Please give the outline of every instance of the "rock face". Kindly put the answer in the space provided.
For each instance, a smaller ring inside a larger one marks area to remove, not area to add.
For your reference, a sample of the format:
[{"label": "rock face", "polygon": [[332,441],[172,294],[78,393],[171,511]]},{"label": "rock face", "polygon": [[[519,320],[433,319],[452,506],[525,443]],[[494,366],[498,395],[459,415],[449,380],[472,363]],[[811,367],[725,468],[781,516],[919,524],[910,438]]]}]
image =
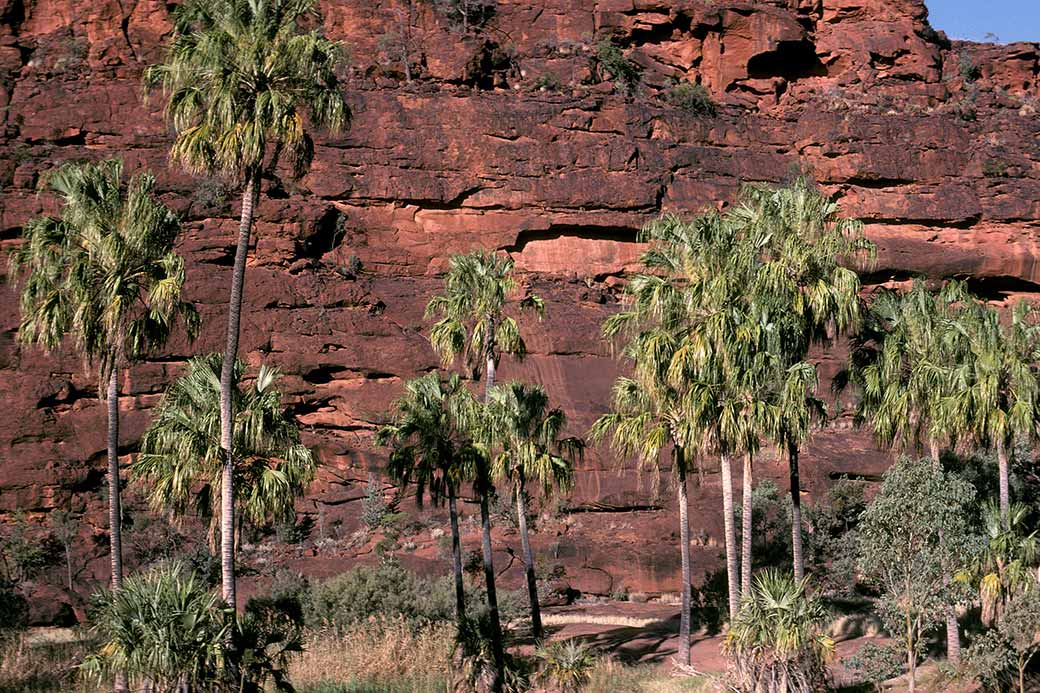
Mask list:
[{"label": "rock face", "polygon": [[[867,286],[906,279],[911,273],[966,277],[988,298],[1034,293],[1040,280],[1040,117],[1040,48],[1037,44],[989,45],[951,42],[929,26],[923,0],[499,0],[484,25],[456,27],[427,0],[321,2],[326,35],[344,42],[354,58],[344,76],[354,120],[348,133],[317,138],[315,166],[300,182],[277,176],[265,182],[248,273],[241,350],[249,364],[270,363],[283,368],[289,399],[324,467],[299,511],[353,530],[368,476],[378,472],[384,455],[371,447],[371,434],[404,380],[436,367],[422,314],[451,253],[481,246],[510,253],[523,273],[523,284],[547,300],[547,318],[524,322],[531,354],[523,363],[503,362],[502,377],[539,381],[570,415],[572,432],[582,434],[605,407],[617,368],[598,326],[618,305],[618,283],[638,259],[637,229],[663,210],[688,212],[731,204],[744,181],[780,181],[799,171],[810,175],[852,215],[863,219],[880,252]],[[160,176],[164,199],[186,220],[180,249],[190,264],[188,293],[205,319],[203,333],[193,346],[177,340],[160,356],[133,369],[121,382],[122,449],[128,460],[165,383],[178,375],[187,356],[221,346],[238,198],[222,180],[192,178],[166,163],[170,137],[159,97],[142,98],[142,67],[159,59],[171,30],[170,3],[153,0],[0,0],[0,248],[13,246],[26,219],[54,208],[36,189],[42,173],[61,161],[123,156],[130,171],[147,166]],[[0,510],[44,514],[58,507],[84,514],[83,576],[104,576],[103,550],[104,414],[94,381],[72,350],[48,356],[17,344],[17,292],[0,283],[0,398],[9,414],[0,421]],[[585,456],[573,496],[561,502],[566,521],[546,520],[535,541],[540,553],[559,564],[569,588],[587,593],[678,590],[677,528],[667,486],[660,491],[604,448]],[[810,504],[841,473],[874,479],[890,458],[840,420],[818,434],[803,456],[803,491]],[[716,565],[721,525],[717,461],[707,460],[703,485],[691,490],[698,570]],[[630,98],[616,92],[594,56],[606,39],[641,70],[641,83]],[[672,106],[670,85],[687,82],[704,85],[719,108],[712,116]],[[299,560],[298,569],[325,574],[349,565],[357,552],[335,550]],[[500,536],[507,579],[520,577],[514,534]],[[784,466],[763,458],[758,478],[786,479]],[[841,351],[818,354],[825,373],[837,369]]]}]

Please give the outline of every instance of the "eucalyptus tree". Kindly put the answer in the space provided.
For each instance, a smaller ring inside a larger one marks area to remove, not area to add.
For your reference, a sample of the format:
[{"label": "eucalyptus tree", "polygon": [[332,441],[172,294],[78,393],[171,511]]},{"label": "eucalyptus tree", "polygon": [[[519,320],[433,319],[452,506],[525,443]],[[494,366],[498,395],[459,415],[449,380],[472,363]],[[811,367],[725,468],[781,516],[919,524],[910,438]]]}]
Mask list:
[{"label": "eucalyptus tree", "polygon": [[460,485],[471,478],[476,452],[470,439],[460,408],[467,406],[471,397],[456,373],[444,380],[436,371],[406,382],[405,392],[394,404],[394,414],[391,422],[380,429],[376,439],[378,443],[391,448],[387,469],[388,474],[403,489],[413,482],[416,486],[416,503],[421,506],[427,491],[436,504],[447,497],[450,521],[457,620],[460,627],[465,619],[465,597],[457,501]]},{"label": "eucalyptus tree", "polygon": [[532,635],[539,641],[543,634],[539,605],[534,560],[528,533],[527,491],[531,482],[539,486],[547,497],[556,489],[569,490],[573,484],[573,464],[583,453],[584,441],[574,437],[562,437],[567,422],[564,412],[558,408],[550,408],[548,394],[540,387],[514,381],[491,389],[477,437],[486,447],[492,460],[492,477],[512,484],[520,533],[532,621]]},{"label": "eucalyptus tree", "polygon": [[[225,455],[221,437],[221,353],[190,359],[187,372],[170,385],[157,408],[151,425],[142,436],[140,453],[130,469],[132,475],[146,486],[146,495],[153,509],[181,515],[193,512],[210,519],[211,537],[215,540],[222,527],[220,515],[214,512],[215,500],[223,497]],[[244,382],[245,366],[237,360],[232,376],[235,418],[232,452],[235,460],[235,501],[241,506],[241,516],[256,525],[293,518],[294,500],[315,476],[316,463],[310,450],[300,442],[299,426],[283,405],[278,370],[262,366],[253,382]]]},{"label": "eucalyptus tree", "polygon": [[36,343],[50,352],[71,337],[87,362],[96,369],[99,393],[107,403],[107,428],[111,585],[116,592],[122,585],[120,482],[118,454],[119,427],[118,372],[165,344],[178,319],[183,321],[190,337],[198,331],[199,319],[193,306],[180,298],[185,276],[183,259],[172,249],[180,226],[174,213],[154,197],[155,177],[143,172],[124,182],[122,161],[110,160],[92,164],[68,164],[50,173],[44,180],[61,202],[61,216],[33,218],[25,227],[22,241],[11,257],[12,274],[24,282],[20,299],[21,315],[18,338],[25,343]]},{"label": "eucalyptus tree", "polygon": [[170,157],[193,174],[220,174],[242,187],[242,206],[231,280],[225,350],[221,373],[221,444],[225,453],[221,523],[222,596],[232,606],[236,605],[234,525],[233,388],[248,249],[263,176],[272,173],[280,161],[287,158],[296,176],[302,176],[311,163],[315,146],[304,124],[336,131],[350,119],[336,74],[343,57],[340,46],[324,37],[320,27],[306,31],[303,27],[318,17],[314,0],[188,0],[174,11],[174,33],[163,62],[146,70],[146,87],[160,87],[167,98],[165,112],[177,132]]},{"label": "eucalyptus tree", "polygon": [[1018,302],[1010,312],[1010,320],[1004,321],[998,308],[971,300],[961,311],[961,330],[967,333],[968,355],[954,364],[948,404],[952,430],[959,439],[993,449],[998,460],[999,500],[1002,522],[1008,529],[1010,517],[1010,453],[1017,439],[1035,440],[1040,419],[1040,373],[1036,364],[1040,355],[1040,313],[1025,301]]},{"label": "eucalyptus tree", "polygon": [[[431,344],[446,366],[462,357],[476,378],[483,372],[485,383],[485,402],[494,384],[497,367],[503,352],[521,360],[526,353],[526,345],[522,337],[517,320],[506,312],[507,300],[519,293],[512,260],[483,250],[477,250],[470,253],[452,255],[445,281],[444,293],[431,299],[426,308],[426,317],[439,317],[432,327],[430,336]],[[500,691],[503,684],[505,662],[494,575],[489,498],[494,489],[488,460],[478,457],[471,478],[480,502],[484,572],[496,676],[493,687]],[[519,310],[533,309],[540,315],[545,312],[542,298],[528,293],[517,300]],[[480,407],[469,407],[467,418],[471,425],[479,419]]]},{"label": "eucalyptus tree", "polygon": [[[779,355],[785,368],[808,360],[810,347],[856,329],[862,320],[861,283],[855,269],[873,261],[875,246],[863,236],[862,225],[859,221],[841,216],[839,205],[824,195],[804,176],[787,185],[779,187],[749,186],[742,192],[740,204],[728,215],[756,250],[758,265],[748,292],[761,309],[768,311],[774,321]],[[777,431],[783,434],[771,442],[788,455],[792,509],[792,544],[795,579],[804,576],[800,487],[798,452],[809,431],[795,436],[784,433],[786,426]]]}]

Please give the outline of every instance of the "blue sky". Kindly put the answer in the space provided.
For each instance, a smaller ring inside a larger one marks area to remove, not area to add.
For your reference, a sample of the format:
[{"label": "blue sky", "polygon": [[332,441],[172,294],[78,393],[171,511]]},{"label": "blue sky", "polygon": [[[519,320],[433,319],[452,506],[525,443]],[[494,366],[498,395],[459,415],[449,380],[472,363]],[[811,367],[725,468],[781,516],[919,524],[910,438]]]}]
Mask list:
[{"label": "blue sky", "polygon": [[[926,0],[931,25],[936,29],[944,31],[951,39],[1009,42],[1022,41],[1040,42],[1040,0]],[[989,32],[998,38],[986,37]]]}]

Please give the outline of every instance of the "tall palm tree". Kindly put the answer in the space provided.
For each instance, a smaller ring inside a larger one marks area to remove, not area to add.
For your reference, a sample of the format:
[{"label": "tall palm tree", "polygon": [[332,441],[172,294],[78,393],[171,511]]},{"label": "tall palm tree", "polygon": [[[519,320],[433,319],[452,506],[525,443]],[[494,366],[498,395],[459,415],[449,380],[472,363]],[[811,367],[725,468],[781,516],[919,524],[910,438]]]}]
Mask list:
[{"label": "tall palm tree", "polygon": [[[426,308],[426,317],[441,316],[431,329],[431,344],[446,366],[463,356],[476,378],[483,372],[485,379],[485,402],[494,384],[496,371],[502,352],[522,359],[527,350],[516,319],[506,313],[507,300],[518,288],[513,272],[514,264],[508,257],[499,257],[482,249],[466,254],[452,256],[445,282],[444,293],[431,299]],[[472,476],[474,488],[480,499],[483,559],[493,654],[496,672],[493,688],[497,691],[503,687],[505,662],[494,575],[489,498],[494,491],[488,460],[478,460]],[[534,308],[540,316],[544,311],[544,303],[540,297],[530,294],[519,298],[519,309]],[[468,415],[470,423],[478,419],[475,406]]]},{"label": "tall palm tree", "polygon": [[585,443],[576,437],[561,437],[566,425],[566,417],[562,410],[549,407],[548,396],[541,387],[512,382],[491,389],[478,437],[492,454],[492,478],[511,482],[514,492],[532,620],[532,635],[539,641],[543,634],[539,605],[534,559],[529,540],[526,502],[528,482],[535,482],[547,496],[556,488],[567,490],[573,485],[573,463],[582,453]]},{"label": "tall palm tree", "polygon": [[[800,177],[787,186],[749,186],[743,191],[740,204],[729,216],[757,251],[757,267],[747,294],[776,320],[778,351],[786,367],[806,361],[812,344],[828,341],[857,328],[861,320],[860,280],[853,268],[873,262],[875,245],[863,237],[861,222],[841,216],[838,204],[825,196],[806,177]],[[796,580],[804,576],[804,561],[801,551],[802,528],[797,444],[786,448],[790,464],[793,562]]]},{"label": "tall palm tree", "polygon": [[[211,537],[216,538],[222,519],[214,510],[215,499],[223,497],[224,457],[221,441],[220,408],[222,354],[212,354],[189,360],[187,372],[170,385],[141,441],[141,453],[131,467],[132,475],[147,485],[147,496],[153,509],[182,514],[194,511],[201,517],[211,517]],[[311,451],[300,442],[299,429],[295,421],[285,410],[277,384],[279,376],[278,370],[262,366],[253,383],[243,383],[244,364],[239,360],[233,372],[235,423],[234,458],[235,500],[241,507],[241,517],[258,526],[270,522],[292,519],[295,499],[315,476],[316,464]]]},{"label": "tall palm tree", "polygon": [[122,161],[110,160],[94,164],[68,164],[47,175],[47,184],[63,204],[59,217],[39,217],[26,224],[22,242],[11,256],[12,275],[23,278],[19,339],[25,343],[37,343],[49,351],[58,347],[66,337],[72,337],[88,363],[96,369],[99,393],[107,403],[107,433],[111,582],[115,592],[122,586],[120,479],[118,457],[119,419],[118,396],[118,372],[165,343],[177,319],[183,319],[190,337],[196,335],[200,321],[194,307],[180,298],[185,276],[183,260],[172,248],[180,226],[174,213],[154,197],[155,178],[149,173],[140,173],[124,183]]},{"label": "tall palm tree", "polygon": [[1040,313],[1023,300],[1014,306],[1010,321],[1005,322],[996,308],[973,300],[961,310],[960,329],[968,334],[968,355],[955,364],[947,403],[954,433],[960,439],[985,446],[995,451],[998,462],[999,504],[1003,526],[1009,529],[1010,511],[1010,453],[1017,438],[1035,440],[1040,419],[1040,373],[1036,364],[1040,356]]},{"label": "tall palm tree", "polygon": [[456,596],[456,614],[460,629],[465,619],[465,597],[457,501],[460,484],[470,478],[475,454],[460,411],[471,397],[455,373],[443,381],[438,373],[433,372],[406,382],[404,395],[395,402],[393,420],[377,432],[377,442],[392,448],[387,467],[388,475],[403,488],[414,482],[416,486],[416,501],[421,507],[425,493],[429,493],[435,503],[447,496],[452,537],[453,570]]},{"label": "tall palm tree", "polygon": [[144,78],[148,87],[160,86],[167,97],[166,112],[177,132],[170,157],[194,174],[219,173],[243,187],[240,222],[230,289],[226,343],[221,372],[221,444],[225,452],[221,523],[222,596],[229,605],[236,606],[234,525],[233,376],[237,356],[245,270],[255,207],[258,203],[262,176],[273,171],[282,157],[288,157],[296,176],[308,170],[313,154],[313,143],[305,128],[304,114],[314,127],[338,130],[349,118],[336,74],[342,51],[318,29],[304,31],[301,26],[317,16],[314,0],[188,0],[174,12],[174,35],[164,62],[148,69]]},{"label": "tall palm tree", "polygon": [[[887,291],[880,293],[872,304],[870,322],[850,358],[850,376],[859,384],[861,395],[856,414],[857,423],[869,421],[880,444],[890,448],[914,449],[926,444],[935,467],[939,469],[941,449],[958,434],[955,410],[949,403],[957,390],[953,373],[958,364],[969,360],[970,352],[963,317],[965,304],[972,301],[960,283],[951,282],[935,295],[920,281],[915,281],[910,290],[903,294]],[[948,659],[957,664],[960,657],[959,627],[955,610],[951,606],[946,613]]]}]

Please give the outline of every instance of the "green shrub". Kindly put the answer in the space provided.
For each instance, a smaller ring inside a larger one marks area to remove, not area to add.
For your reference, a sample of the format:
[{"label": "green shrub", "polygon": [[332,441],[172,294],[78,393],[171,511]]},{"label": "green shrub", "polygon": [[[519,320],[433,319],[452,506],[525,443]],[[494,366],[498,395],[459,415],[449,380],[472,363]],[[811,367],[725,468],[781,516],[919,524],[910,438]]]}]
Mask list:
[{"label": "green shrub", "polygon": [[560,78],[554,72],[546,72],[538,77],[535,82],[534,87],[536,90],[543,91],[559,91],[562,85]]},{"label": "green shrub", "polygon": [[982,168],[983,175],[988,178],[1006,178],[1009,174],[1009,164],[1004,160],[997,158],[992,158],[985,161]]},{"label": "green shrub", "polygon": [[390,512],[383,497],[382,486],[379,481],[374,478],[368,482],[365,495],[362,499],[361,520],[369,529],[380,527]]},{"label": "green shrub", "polygon": [[566,692],[576,692],[589,682],[591,672],[596,664],[595,652],[590,646],[574,639],[554,641],[537,649],[535,654],[542,664],[540,676],[560,690]]},{"label": "green shrub", "polygon": [[638,65],[629,60],[618,46],[609,39],[604,39],[596,44],[596,65],[602,77],[609,77],[613,82],[617,91],[627,96],[632,96],[638,87],[641,77],[641,71]]},{"label": "green shrub", "polygon": [[24,513],[19,511],[14,514],[14,522],[7,527],[0,540],[0,550],[2,550],[6,573],[9,580],[16,584],[32,578],[43,568],[51,564],[56,554],[49,537],[44,537],[40,531],[29,523]]},{"label": "green shrub", "polygon": [[961,54],[959,58],[959,71],[964,83],[971,84],[978,80],[981,76],[981,71],[978,65],[973,61],[969,55],[965,54]]},{"label": "green shrub", "polygon": [[863,683],[872,683],[876,690],[881,691],[883,682],[900,675],[904,669],[904,657],[900,650],[891,644],[883,645],[872,643],[867,643],[854,655],[845,661],[846,667],[855,672]]},{"label": "green shrub", "polygon": [[709,92],[703,85],[688,82],[684,82],[668,89],[664,95],[665,101],[674,107],[690,113],[702,115],[715,115],[716,107]]}]

